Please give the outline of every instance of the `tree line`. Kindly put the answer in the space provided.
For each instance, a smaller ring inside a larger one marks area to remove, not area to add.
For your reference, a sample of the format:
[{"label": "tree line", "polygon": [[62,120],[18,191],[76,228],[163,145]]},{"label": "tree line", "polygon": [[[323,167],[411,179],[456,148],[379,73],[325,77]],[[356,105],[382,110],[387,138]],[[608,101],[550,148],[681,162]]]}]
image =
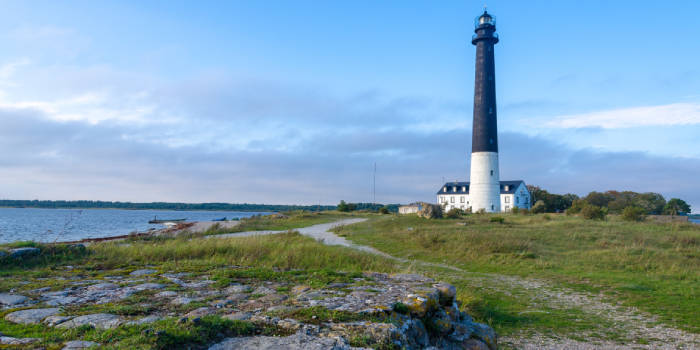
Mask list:
[{"label": "tree line", "polygon": [[240,204],[224,203],[184,203],[156,202],[144,203],[80,200],[71,201],[59,200],[0,200],[0,207],[25,208],[77,209],[146,209],[169,210],[199,210],[222,211],[250,211],[277,212],[299,210],[315,211],[334,210],[337,206],[321,205],[284,205],[254,204],[244,203]]},{"label": "tree line", "polygon": [[528,186],[532,199],[533,206],[531,210],[535,212],[564,212],[568,210],[577,212],[587,206],[602,208],[609,213],[621,214],[630,208],[645,214],[663,214],[672,215],[687,214],[691,212],[691,208],[684,200],[677,198],[672,198],[667,201],[661,194],[652,192],[640,193],[629,191],[619,191],[611,190],[604,192],[591,192],[584,197],[569,193],[565,194],[553,194],[537,186]]}]

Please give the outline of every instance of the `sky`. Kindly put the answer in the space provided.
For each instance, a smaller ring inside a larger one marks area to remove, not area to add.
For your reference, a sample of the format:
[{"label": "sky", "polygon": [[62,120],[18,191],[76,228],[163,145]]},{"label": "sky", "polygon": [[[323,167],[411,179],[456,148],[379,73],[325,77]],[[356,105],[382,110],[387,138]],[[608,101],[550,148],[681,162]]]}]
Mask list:
[{"label": "sky", "polygon": [[[0,199],[28,199],[212,202],[290,204],[337,204],[340,200],[372,202],[373,167],[376,162],[376,202],[386,203],[433,201],[443,181],[468,180],[474,82],[475,48],[470,44],[474,18],[483,11],[483,1],[136,1],[0,1]],[[520,179],[553,192],[584,195],[591,191],[622,190],[659,193],[684,199],[700,213],[700,39],[700,2],[694,1],[488,1],[488,9],[497,19],[496,69],[501,180]]]}]

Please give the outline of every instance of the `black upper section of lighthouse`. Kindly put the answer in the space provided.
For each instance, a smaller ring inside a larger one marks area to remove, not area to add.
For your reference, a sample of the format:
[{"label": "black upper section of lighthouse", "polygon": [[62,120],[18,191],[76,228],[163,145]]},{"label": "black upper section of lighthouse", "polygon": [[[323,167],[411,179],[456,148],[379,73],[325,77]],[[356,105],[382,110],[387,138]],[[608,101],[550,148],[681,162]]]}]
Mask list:
[{"label": "black upper section of lighthouse", "polygon": [[472,152],[498,152],[497,121],[495,79],[494,46],[499,40],[496,32],[495,19],[485,11],[482,15],[477,18],[475,24],[475,34],[472,39],[472,44],[476,46],[476,62],[473,119]]}]

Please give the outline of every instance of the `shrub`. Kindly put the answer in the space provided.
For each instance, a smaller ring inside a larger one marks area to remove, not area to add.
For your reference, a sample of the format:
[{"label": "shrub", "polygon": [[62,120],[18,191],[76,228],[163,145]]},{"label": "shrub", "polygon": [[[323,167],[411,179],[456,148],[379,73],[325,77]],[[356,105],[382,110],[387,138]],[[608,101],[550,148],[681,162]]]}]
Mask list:
[{"label": "shrub", "polygon": [[579,214],[582,210],[587,204],[585,201],[581,200],[574,200],[571,207],[566,210],[566,215],[572,215]]},{"label": "shrub", "polygon": [[621,216],[623,220],[628,221],[644,221],[644,220],[646,216],[646,210],[643,208],[634,206],[630,206],[625,208],[624,208]]},{"label": "shrub", "polygon": [[482,208],[478,210],[477,209],[476,214],[485,214],[486,212],[487,211],[483,208]]},{"label": "shrub", "polygon": [[546,221],[551,221],[552,219],[550,215],[546,214],[542,216],[542,219]]},{"label": "shrub", "polygon": [[544,213],[546,209],[546,206],[544,201],[540,200],[538,200],[532,207],[530,211],[533,213]]},{"label": "shrub", "polygon": [[462,214],[463,216],[463,212],[461,209],[457,208],[453,208],[449,210],[445,215],[446,218],[455,219],[461,218]]},{"label": "shrub", "polygon": [[381,214],[389,214],[389,209],[387,207],[383,207],[381,208],[380,208],[378,212]]},{"label": "shrub", "polygon": [[492,222],[503,224],[505,220],[503,217],[497,216],[493,216],[495,217],[491,217],[489,221]]},{"label": "shrub", "polygon": [[511,213],[515,215],[521,214],[520,213],[520,208],[517,206],[513,206],[512,210],[511,208]]},{"label": "shrub", "polygon": [[581,214],[585,219],[598,220],[604,220],[607,214],[607,209],[594,205],[585,205],[581,210]]},{"label": "shrub", "polygon": [[528,215],[530,212],[531,211],[527,208],[520,208],[519,210],[521,215]]}]

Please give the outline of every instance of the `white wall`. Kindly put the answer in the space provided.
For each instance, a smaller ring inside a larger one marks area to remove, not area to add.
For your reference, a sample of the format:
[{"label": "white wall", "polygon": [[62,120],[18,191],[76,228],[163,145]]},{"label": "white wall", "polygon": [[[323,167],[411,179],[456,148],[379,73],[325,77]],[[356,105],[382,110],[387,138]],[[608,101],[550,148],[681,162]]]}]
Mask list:
[{"label": "white wall", "polygon": [[470,185],[470,194],[473,212],[483,209],[487,212],[501,212],[500,188],[499,171],[498,153],[494,152],[476,152],[471,154]]}]

